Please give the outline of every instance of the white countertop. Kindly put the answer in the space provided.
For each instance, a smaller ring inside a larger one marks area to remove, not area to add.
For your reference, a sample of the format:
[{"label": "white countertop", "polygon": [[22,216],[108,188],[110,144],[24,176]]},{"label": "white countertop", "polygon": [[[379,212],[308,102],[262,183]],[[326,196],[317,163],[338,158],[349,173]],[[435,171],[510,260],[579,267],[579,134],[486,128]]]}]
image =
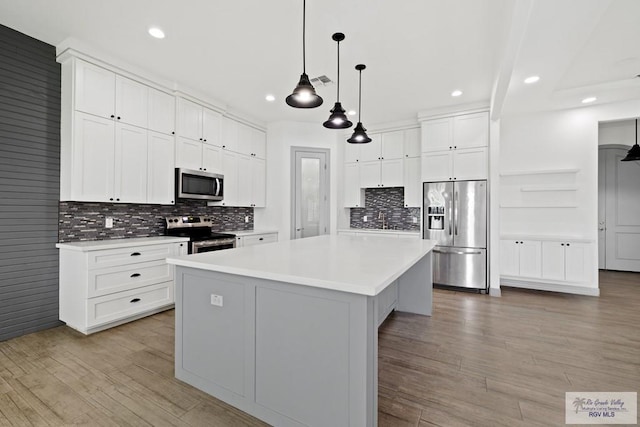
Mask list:
[{"label": "white countertop", "polygon": [[161,236],[156,236],[154,237],[130,238],[114,239],[90,241],[80,241],[64,243],[57,243],[55,248],[86,252],[89,251],[122,248],[127,247],[152,245],[156,244],[175,243],[188,242],[190,239],[183,237]]},{"label": "white countertop", "polygon": [[383,229],[373,229],[351,228],[343,228],[336,230],[339,232],[352,232],[375,233],[379,233],[398,234],[419,235],[421,231],[417,230],[415,231],[405,230]]},{"label": "white countertop", "polygon": [[385,237],[371,237],[324,235],[310,238],[276,242],[266,245],[261,245],[168,258],[167,263],[180,266],[298,284],[365,295],[377,295],[435,247],[435,241],[419,239],[389,239]]},{"label": "white countertop", "polygon": [[227,233],[234,234],[239,237],[251,235],[262,234],[278,233],[278,231],[274,229],[255,229],[254,230],[250,230],[228,231],[224,231],[224,233]]}]

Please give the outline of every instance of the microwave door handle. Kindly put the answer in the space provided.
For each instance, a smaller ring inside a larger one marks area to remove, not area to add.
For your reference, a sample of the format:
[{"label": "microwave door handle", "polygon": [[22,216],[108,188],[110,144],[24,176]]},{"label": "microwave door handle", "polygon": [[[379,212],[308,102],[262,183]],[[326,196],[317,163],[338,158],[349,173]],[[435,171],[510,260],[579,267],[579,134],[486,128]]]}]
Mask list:
[{"label": "microwave door handle", "polygon": [[219,178],[217,178],[215,179],[216,183],[216,187],[215,196],[219,196],[220,190],[220,182]]}]

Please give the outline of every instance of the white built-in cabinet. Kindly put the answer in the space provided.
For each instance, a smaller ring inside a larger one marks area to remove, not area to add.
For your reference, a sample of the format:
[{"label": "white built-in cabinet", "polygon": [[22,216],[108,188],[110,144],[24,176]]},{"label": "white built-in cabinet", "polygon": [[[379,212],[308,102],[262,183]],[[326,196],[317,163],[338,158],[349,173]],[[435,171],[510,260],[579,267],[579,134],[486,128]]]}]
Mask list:
[{"label": "white built-in cabinet", "polygon": [[269,243],[273,243],[278,241],[278,232],[257,232],[255,233],[238,235],[236,238],[236,247],[246,247],[265,244]]},{"label": "white built-in cabinet", "polygon": [[488,159],[489,121],[488,112],[482,112],[424,121],[422,124],[422,181],[427,182],[435,181],[487,179],[488,173]]},{"label": "white built-in cabinet", "polygon": [[405,206],[421,206],[419,193],[420,179],[420,147],[419,128],[370,134],[371,142],[367,144],[346,144],[345,149],[345,162],[344,195],[343,206],[348,207],[363,207],[362,189],[367,188],[396,187],[405,187]]},{"label": "white built-in cabinet", "polygon": [[[104,202],[173,204],[174,160],[175,145],[174,134],[175,101],[173,96],[94,64],[73,57],[63,62],[61,140],[61,200]],[[161,147],[162,155],[153,152],[154,147]]]},{"label": "white built-in cabinet", "polygon": [[561,285],[557,290],[564,291],[574,286],[591,288],[593,260],[592,262],[593,243],[589,242],[569,239],[551,239],[530,237],[526,239],[515,238],[501,239],[500,256],[500,273],[502,278],[507,281],[507,285],[549,290],[554,290],[553,285]]}]

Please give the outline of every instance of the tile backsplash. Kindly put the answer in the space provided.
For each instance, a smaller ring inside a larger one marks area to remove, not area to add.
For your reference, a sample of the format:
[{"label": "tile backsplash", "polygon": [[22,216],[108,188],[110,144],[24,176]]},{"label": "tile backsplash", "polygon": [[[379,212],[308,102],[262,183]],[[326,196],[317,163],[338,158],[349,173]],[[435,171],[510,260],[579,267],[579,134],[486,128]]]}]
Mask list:
[{"label": "tile backsplash", "polygon": [[[58,228],[59,242],[67,242],[85,240],[99,240],[156,236],[165,235],[165,216],[202,215],[212,216],[213,222],[212,228],[214,231],[253,230],[254,208],[207,206],[205,202],[193,200],[185,200],[172,205],[120,204],[76,202],[59,202],[59,224]],[[105,217],[112,217],[114,221],[113,228],[105,228]],[[249,222],[245,222],[245,216],[249,216]]]},{"label": "tile backsplash", "polygon": [[[383,213],[389,229],[416,231],[420,231],[420,208],[404,208],[404,187],[391,187],[389,188],[369,188],[365,190],[365,208],[350,208],[350,224],[351,228],[371,229],[378,229],[382,228],[382,220],[378,217]],[[367,222],[364,222],[364,216],[367,216]],[[413,223],[413,218],[417,218],[417,222]]]}]

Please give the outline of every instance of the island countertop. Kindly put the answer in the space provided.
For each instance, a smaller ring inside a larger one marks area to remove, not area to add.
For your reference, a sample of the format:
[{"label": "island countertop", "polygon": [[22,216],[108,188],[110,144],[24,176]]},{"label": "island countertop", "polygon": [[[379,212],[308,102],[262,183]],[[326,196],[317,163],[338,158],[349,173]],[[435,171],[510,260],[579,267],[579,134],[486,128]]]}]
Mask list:
[{"label": "island countertop", "polygon": [[167,258],[169,264],[231,274],[285,282],[364,295],[376,296],[434,248],[435,241],[419,239],[395,239],[352,236],[324,235],[313,237],[234,249]]}]

